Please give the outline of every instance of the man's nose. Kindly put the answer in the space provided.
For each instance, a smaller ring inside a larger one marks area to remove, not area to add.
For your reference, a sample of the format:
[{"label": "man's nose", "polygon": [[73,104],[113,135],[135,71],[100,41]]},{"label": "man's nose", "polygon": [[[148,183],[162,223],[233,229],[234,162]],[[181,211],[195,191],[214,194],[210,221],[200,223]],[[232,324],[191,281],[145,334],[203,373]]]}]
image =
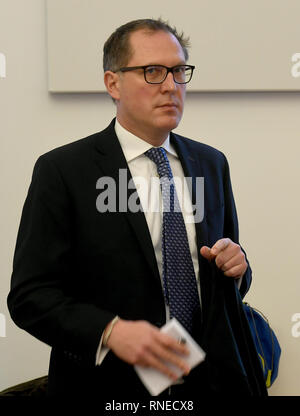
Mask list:
[{"label": "man's nose", "polygon": [[171,72],[170,71],[167,75],[166,79],[164,81],[161,85],[162,90],[175,90],[176,88],[176,84],[173,77],[173,73]]}]

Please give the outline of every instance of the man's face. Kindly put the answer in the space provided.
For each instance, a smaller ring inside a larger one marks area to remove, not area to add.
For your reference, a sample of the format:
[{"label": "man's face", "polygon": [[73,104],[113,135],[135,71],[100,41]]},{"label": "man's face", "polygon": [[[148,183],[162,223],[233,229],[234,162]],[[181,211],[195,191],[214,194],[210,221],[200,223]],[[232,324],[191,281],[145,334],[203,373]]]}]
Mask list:
[{"label": "man's face", "polygon": [[[168,133],[178,125],[182,117],[185,94],[185,84],[176,84],[173,79],[173,74],[169,73],[163,84],[149,84],[145,82],[143,69],[138,69],[133,71],[122,73],[118,72],[117,117],[119,121],[123,126],[134,134],[147,141],[160,141],[165,139]],[[175,37],[171,34],[163,31],[151,32],[143,30],[139,30],[130,34],[130,42],[133,54],[126,66],[157,65],[164,65],[170,67],[185,63],[184,53],[181,46]]]}]

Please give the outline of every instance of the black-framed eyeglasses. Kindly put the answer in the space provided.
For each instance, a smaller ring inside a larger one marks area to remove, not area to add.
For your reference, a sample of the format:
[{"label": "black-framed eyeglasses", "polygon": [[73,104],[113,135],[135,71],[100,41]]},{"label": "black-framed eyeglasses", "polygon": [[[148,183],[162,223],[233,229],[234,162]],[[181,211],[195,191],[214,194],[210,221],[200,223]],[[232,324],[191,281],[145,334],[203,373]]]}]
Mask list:
[{"label": "black-framed eyeglasses", "polygon": [[191,80],[195,66],[191,65],[177,65],[173,67],[169,67],[162,65],[148,65],[144,66],[123,67],[114,72],[126,72],[140,69],[144,69],[144,77],[146,82],[150,84],[160,84],[164,82],[167,77],[168,73],[171,72],[173,76],[174,82],[178,84],[186,84]]}]

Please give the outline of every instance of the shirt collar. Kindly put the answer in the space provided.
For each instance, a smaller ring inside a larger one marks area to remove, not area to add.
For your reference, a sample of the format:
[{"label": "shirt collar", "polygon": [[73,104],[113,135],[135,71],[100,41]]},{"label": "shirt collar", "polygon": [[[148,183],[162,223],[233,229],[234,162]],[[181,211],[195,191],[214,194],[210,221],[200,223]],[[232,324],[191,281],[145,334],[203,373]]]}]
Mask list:
[{"label": "shirt collar", "polygon": [[[148,150],[153,147],[153,146],[144,140],[136,136],[127,130],[119,123],[116,118],[115,125],[115,131],[118,138],[127,162],[129,162],[134,159],[144,154]],[[178,157],[174,148],[170,142],[170,136],[169,134],[165,141],[160,147],[162,147],[170,154],[178,158]]]}]

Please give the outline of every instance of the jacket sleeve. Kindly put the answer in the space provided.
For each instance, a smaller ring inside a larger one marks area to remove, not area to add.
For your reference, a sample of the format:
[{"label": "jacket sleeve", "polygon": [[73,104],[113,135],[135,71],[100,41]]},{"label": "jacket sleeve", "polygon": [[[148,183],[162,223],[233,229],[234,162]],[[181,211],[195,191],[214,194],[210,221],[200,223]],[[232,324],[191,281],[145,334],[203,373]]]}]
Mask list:
[{"label": "jacket sleeve", "polygon": [[53,160],[44,155],[39,158],[34,168],[32,179],[23,209],[15,250],[11,287],[7,302],[11,317],[18,326],[48,345],[62,349],[69,356],[76,356],[92,365],[95,364],[96,353],[102,333],[107,323],[113,319],[114,315],[110,312],[102,310],[97,306],[77,297],[73,297],[67,284],[72,278],[72,263],[74,263],[72,247],[72,232],[73,228],[72,219],[72,202],[60,173]]}]

